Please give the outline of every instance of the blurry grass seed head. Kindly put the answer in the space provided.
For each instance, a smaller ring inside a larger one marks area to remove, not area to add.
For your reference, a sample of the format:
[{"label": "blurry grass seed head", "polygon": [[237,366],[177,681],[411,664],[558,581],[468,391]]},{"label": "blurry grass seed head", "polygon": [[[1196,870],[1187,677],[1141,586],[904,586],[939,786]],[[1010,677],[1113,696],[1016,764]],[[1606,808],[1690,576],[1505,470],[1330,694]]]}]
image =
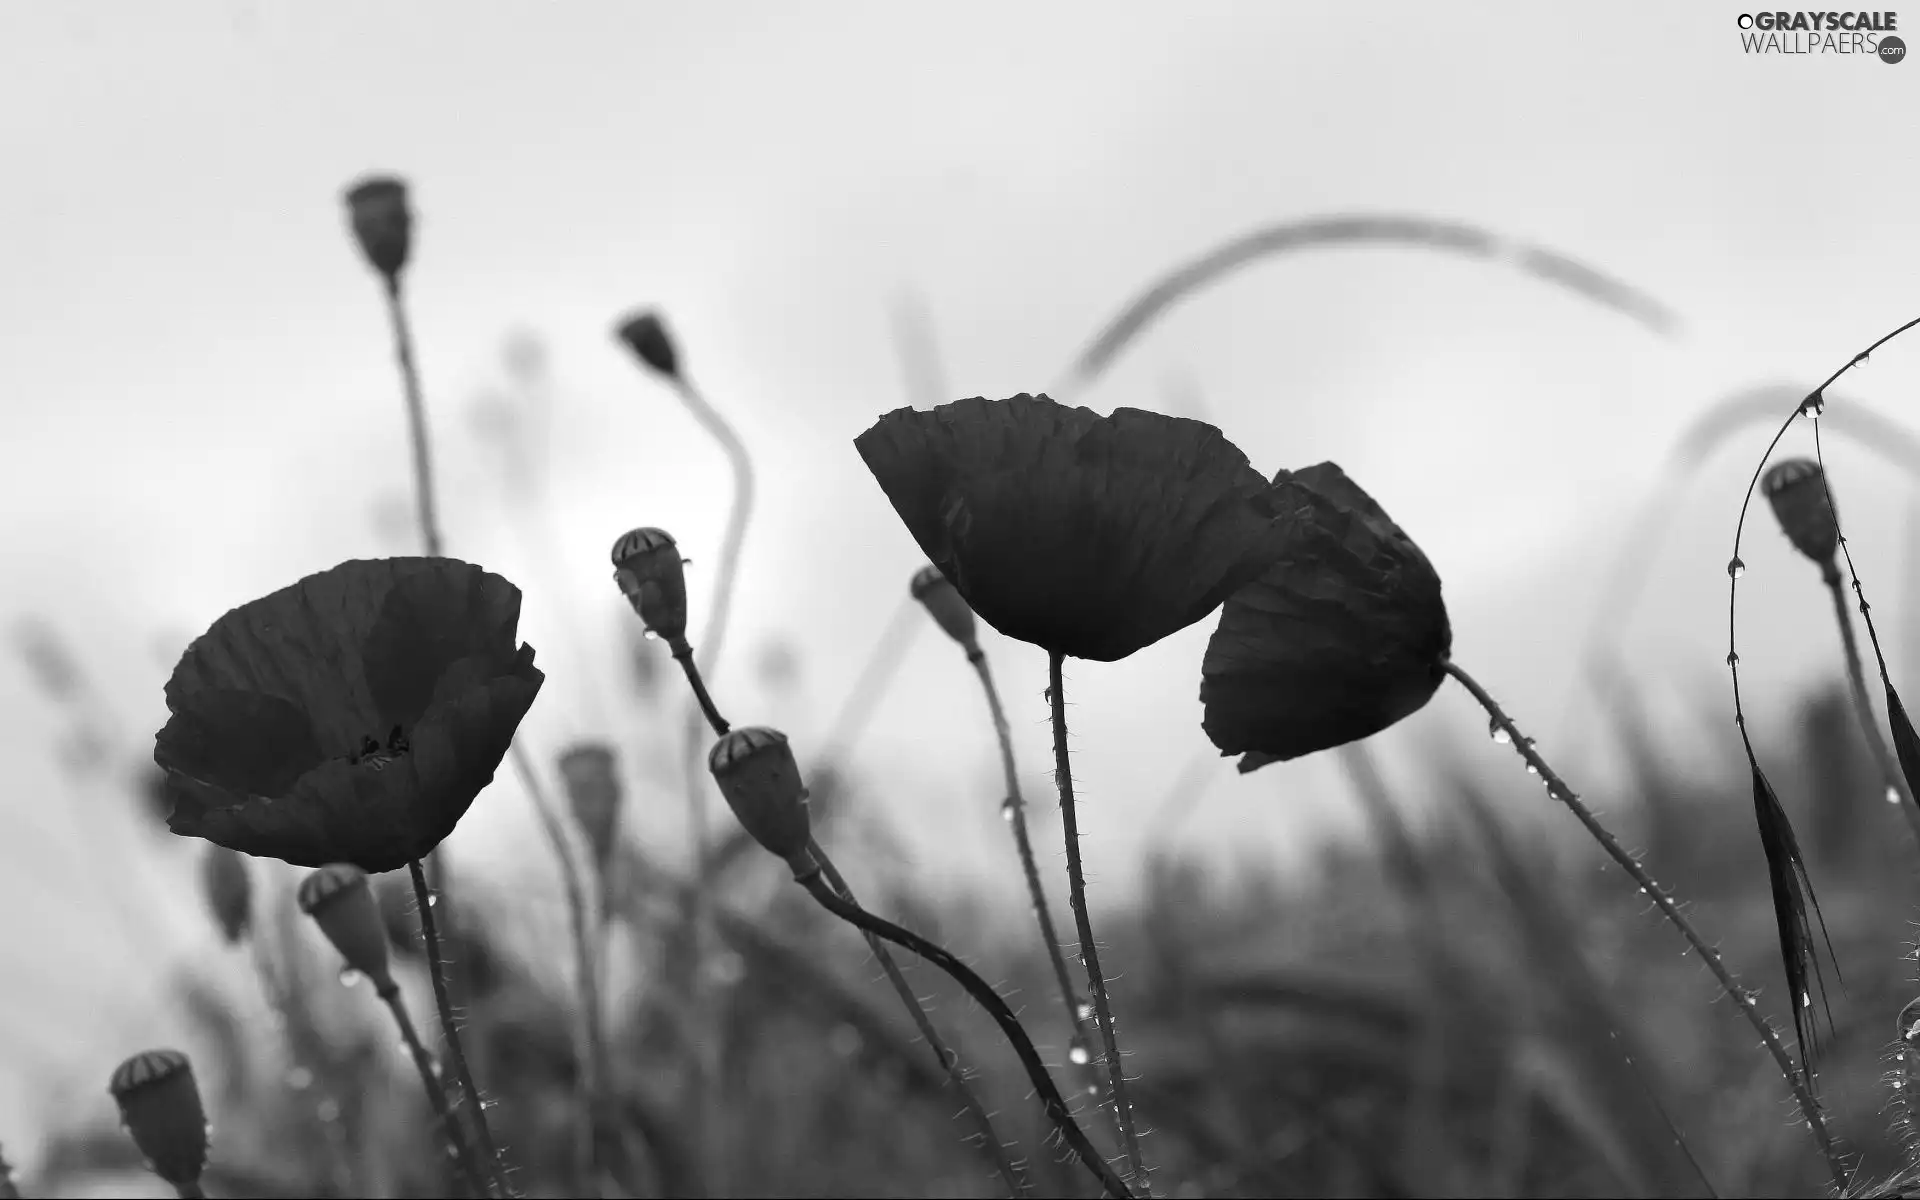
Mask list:
[{"label": "blurry grass seed head", "polygon": [[303,879],[296,894],[301,910],[313,919],[348,967],[370,979],[380,997],[391,995],[397,986],[389,970],[386,929],[366,874],[352,864],[336,863],[319,868]]},{"label": "blurry grass seed head", "polygon": [[1123,407],[1109,417],[1023,393],[1007,400],[966,399],[927,411],[895,409],[856,439],[855,446],[921,549],[979,617],[1004,635],[1068,656],[1099,661],[1117,661],[1201,619],[1273,561],[1286,546],[1287,530],[1267,481],[1216,428],[1202,422]]},{"label": "blurry grass seed head", "polygon": [[544,681],[531,646],[516,641],[521,593],[509,580],[447,557],[349,561],[228,612],[186,650],[165,689],[170,718],[156,738],[155,760],[167,773],[171,831],[303,867],[348,862],[374,874],[423,858],[448,836],[495,772]]},{"label": "blurry grass seed head", "polygon": [[1242,754],[1241,773],[1371,736],[1420,709],[1440,686],[1451,649],[1451,631],[1437,574],[1424,554],[1368,495],[1331,462],[1294,472],[1280,471],[1273,488],[1292,518],[1286,551],[1260,577],[1227,599],[1202,663],[1203,729],[1223,755]]},{"label": "blurry grass seed head", "polygon": [[237,944],[248,934],[251,920],[252,884],[245,855],[222,846],[209,844],[205,847],[200,867],[200,879],[202,894],[213,920],[228,944]]},{"label": "blurry grass seed head", "polygon": [[1769,502],[1784,533],[1799,552],[1823,567],[1831,564],[1838,549],[1839,532],[1833,506],[1829,503],[1828,486],[1819,463],[1806,457],[1782,460],[1767,470],[1761,481],[1761,490]]},{"label": "blurry grass seed head", "polygon": [[108,1087],[121,1112],[123,1125],[155,1174],[177,1188],[198,1184],[204,1170],[209,1147],[209,1125],[188,1057],[175,1049],[156,1049],[137,1054],[124,1061],[113,1073]]},{"label": "blurry grass seed head", "polygon": [[686,653],[687,602],[684,569],[685,563],[672,536],[662,529],[644,527],[631,530],[616,541],[611,554],[615,581],[645,624],[647,631],[664,640],[676,654]]},{"label": "blurry grass seed head", "polygon": [[797,878],[818,870],[810,851],[810,821],[807,790],[802,783],[795,756],[785,735],[767,727],[736,728],[718,739],[708,756],[710,770],[728,804],[747,833],[768,851],[788,861]]},{"label": "blurry grass seed head", "polygon": [[406,185],[399,179],[388,176],[369,176],[351,187],[345,195],[352,230],[367,261],[386,279],[394,281],[408,261],[411,246],[412,220]]},{"label": "blurry grass seed head", "polygon": [[923,605],[942,630],[971,654],[978,650],[977,632],[975,616],[957,590],[935,565],[927,565],[915,573],[910,584],[911,595]]},{"label": "blurry grass seed head", "polygon": [[574,745],[559,756],[558,766],[573,816],[585,834],[596,863],[603,872],[610,860],[616,843],[622,799],[622,792],[613,749],[604,743],[593,742]]},{"label": "blurry grass seed head", "polygon": [[669,378],[676,378],[679,374],[679,362],[676,347],[661,316],[649,310],[636,312],[622,319],[616,327],[616,336],[644,365]]}]

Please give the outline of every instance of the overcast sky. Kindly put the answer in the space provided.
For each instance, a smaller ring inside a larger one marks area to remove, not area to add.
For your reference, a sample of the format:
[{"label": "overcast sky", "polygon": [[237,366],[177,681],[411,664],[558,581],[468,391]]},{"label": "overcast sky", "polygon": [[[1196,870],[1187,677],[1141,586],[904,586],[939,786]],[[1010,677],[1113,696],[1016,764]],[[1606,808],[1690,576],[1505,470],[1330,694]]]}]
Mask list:
[{"label": "overcast sky", "polygon": [[[80,650],[135,758],[165,718],[160,688],[184,643],[226,609],[349,557],[412,552],[405,429],[377,287],[345,235],[339,191],[369,168],[404,174],[420,216],[410,290],[440,462],[449,551],[514,577],[549,681],[522,734],[543,759],[574,737],[637,737],[618,677],[620,615],[605,550],[629,526],[664,525],[687,547],[701,607],[729,494],[724,461],[666,390],[629,364],[608,331],[635,304],[666,311],[691,372],[754,450],[761,491],[718,692],[735,721],[775,723],[815,747],[922,559],[849,444],[878,414],[910,401],[893,329],[908,296],[936,340],[950,398],[1046,390],[1124,299],[1173,263],[1263,223],[1338,212],[1426,213],[1571,254],[1659,298],[1683,323],[1668,340],[1503,265],[1390,249],[1323,250],[1258,266],[1174,309],[1077,402],[1206,413],[1265,471],[1336,459],[1423,544],[1445,578],[1458,657],[1538,733],[1543,750],[1605,781],[1605,740],[1576,683],[1577,654],[1626,531],[1676,438],[1719,397],[1760,384],[1803,390],[1920,308],[1920,63],[1742,54],[1734,5],[849,4],[179,3],[0,7],[0,318],[6,469],[0,472],[0,620],[49,620]],[[128,1043],[172,1028],[154,997],[161,965],[201,942],[176,840],[160,862],[120,796],[76,786],[57,766],[64,724],[12,658],[0,670],[0,730],[14,785],[0,809],[0,937],[8,962],[0,1055],[0,1143],[31,1143],[40,1107],[11,1066],[78,1071],[82,1105]],[[1207,757],[1195,689],[1208,621],[1119,664],[1073,664],[1067,680],[1094,897],[1121,893],[1147,840],[1291,861],[1313,827],[1352,819],[1339,771],[1317,760],[1240,777]],[[905,838],[897,863],[934,887],[983,877],[1014,888],[989,728],[961,654],[927,623],[853,758],[860,780]],[[1658,523],[1637,605],[1609,616],[1660,711],[1700,710],[1686,737],[1725,740],[1725,569],[1741,492],[1772,430],[1751,424],[1714,454]],[[1816,581],[1763,518],[1751,530],[1741,636],[1761,727],[1831,667],[1833,634]],[[1907,653],[1912,489],[1870,446],[1828,442],[1842,509],[1891,654]],[[545,451],[549,509],[513,504],[488,400],[507,386],[502,345],[527,334],[548,348],[543,418],[513,437]],[[1435,744],[1534,795],[1452,689],[1376,745],[1416,799],[1415,754]],[[1033,799],[1048,800],[1043,655],[990,637]],[[525,800],[506,782],[486,794],[452,844],[457,857],[507,873],[531,843]],[[1878,355],[1845,391],[1911,428],[1920,393],[1920,337]],[[635,773],[637,824],[670,848],[680,801]],[[775,642],[796,650],[800,677],[783,691],[753,669]],[[1058,822],[1039,805],[1036,836],[1057,853]],[[133,904],[164,936],[114,915]]]}]

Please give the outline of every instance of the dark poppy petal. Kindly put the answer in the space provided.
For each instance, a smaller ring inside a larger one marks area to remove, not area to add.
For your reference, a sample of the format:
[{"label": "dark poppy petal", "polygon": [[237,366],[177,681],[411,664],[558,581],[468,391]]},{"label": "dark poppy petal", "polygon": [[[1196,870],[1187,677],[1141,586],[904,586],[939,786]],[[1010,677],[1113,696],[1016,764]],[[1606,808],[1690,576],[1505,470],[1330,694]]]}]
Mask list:
[{"label": "dark poppy petal", "polygon": [[470,565],[447,560],[450,569],[410,573],[395,579],[364,642],[363,655],[369,692],[380,713],[381,730],[396,724],[411,730],[426,711],[443,674],[457,661],[478,655],[502,671],[513,661],[520,604],[520,591],[500,577]]},{"label": "dark poppy petal", "polygon": [[1286,523],[1268,484],[1214,426],[1124,407],[1109,417],[1025,394],[1002,401],[971,398],[928,411],[896,409],[856,439],[856,447],[918,544],[980,618],[1004,634],[1069,656],[1105,661],[1122,658],[1201,619],[1268,565],[1285,546]]},{"label": "dark poppy petal", "polygon": [[1203,729],[1223,754],[1243,754],[1242,773],[1374,735],[1421,708],[1440,685],[1452,638],[1437,575],[1422,552],[1369,496],[1330,462],[1274,478],[1274,489],[1292,498],[1281,503],[1302,514],[1286,552],[1258,579],[1228,598],[1202,663]]},{"label": "dark poppy petal", "polygon": [[246,794],[278,795],[325,757],[316,741],[307,715],[291,702],[276,696],[228,689],[213,689],[191,693],[156,737],[155,761],[162,767]]}]

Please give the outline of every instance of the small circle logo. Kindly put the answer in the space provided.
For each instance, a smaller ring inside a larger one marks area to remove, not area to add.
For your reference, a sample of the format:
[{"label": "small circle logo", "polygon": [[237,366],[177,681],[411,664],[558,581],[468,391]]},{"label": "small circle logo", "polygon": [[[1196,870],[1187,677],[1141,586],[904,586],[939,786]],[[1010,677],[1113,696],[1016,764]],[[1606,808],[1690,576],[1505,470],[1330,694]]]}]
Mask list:
[{"label": "small circle logo", "polygon": [[1882,61],[1890,64],[1900,62],[1905,58],[1906,49],[1904,41],[1899,36],[1888,36],[1879,41],[1877,50],[1878,56]]}]

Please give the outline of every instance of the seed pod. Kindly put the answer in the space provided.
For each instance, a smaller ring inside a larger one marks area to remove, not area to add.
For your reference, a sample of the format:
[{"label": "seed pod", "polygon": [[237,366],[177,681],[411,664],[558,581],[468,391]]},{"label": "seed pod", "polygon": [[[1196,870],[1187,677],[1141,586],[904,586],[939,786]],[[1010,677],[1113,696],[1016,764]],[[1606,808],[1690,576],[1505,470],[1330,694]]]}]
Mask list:
[{"label": "seed pod", "polygon": [[597,868],[604,876],[617,841],[622,795],[614,751],[602,743],[582,743],[562,752],[558,764],[573,816],[585,834]]},{"label": "seed pod", "polygon": [[247,856],[225,847],[209,843],[202,858],[200,877],[203,898],[213,919],[228,944],[238,944],[250,929],[252,883],[246,863]]},{"label": "seed pod", "polygon": [[179,1190],[197,1186],[206,1164],[211,1131],[187,1055],[172,1049],[158,1049],[137,1054],[123,1062],[111,1076],[109,1090],[121,1110],[123,1124],[154,1173]]},{"label": "seed pod", "polygon": [[975,614],[953,585],[937,567],[929,564],[918,571],[912,578],[910,589],[913,598],[921,602],[939,626],[972,656],[979,651]]},{"label": "seed pod", "polygon": [[810,825],[807,789],[803,786],[795,758],[785,734],[766,727],[737,728],[718,739],[709,754],[709,767],[730,807],[746,831],[768,851],[788,861],[797,878],[804,878],[819,869],[810,850]]},{"label": "seed pod", "polygon": [[686,640],[687,604],[683,559],[672,536],[663,530],[644,526],[630,531],[616,541],[611,554],[616,582],[650,632],[667,642],[676,657],[691,652]]},{"label": "seed pod", "polygon": [[679,374],[677,351],[661,317],[651,310],[634,313],[622,320],[616,328],[616,335],[647,367],[669,378],[677,378]]},{"label": "seed pod", "polygon": [[357,866],[335,863],[314,870],[301,883],[296,894],[300,908],[315,921],[349,967],[371,980],[378,995],[385,998],[398,989],[389,969],[385,927],[371,891],[367,875]]},{"label": "seed pod", "polygon": [[1833,508],[1829,502],[1827,484],[1820,465],[1812,459],[1797,458],[1782,461],[1770,468],[1762,478],[1761,487],[1786,535],[1799,552],[1824,568],[1831,564],[1837,551],[1839,532]]},{"label": "seed pod", "polygon": [[405,184],[395,177],[374,176],[363,180],[347,191],[345,197],[354,234],[367,261],[389,282],[394,282],[408,261],[411,245],[412,218]]}]

